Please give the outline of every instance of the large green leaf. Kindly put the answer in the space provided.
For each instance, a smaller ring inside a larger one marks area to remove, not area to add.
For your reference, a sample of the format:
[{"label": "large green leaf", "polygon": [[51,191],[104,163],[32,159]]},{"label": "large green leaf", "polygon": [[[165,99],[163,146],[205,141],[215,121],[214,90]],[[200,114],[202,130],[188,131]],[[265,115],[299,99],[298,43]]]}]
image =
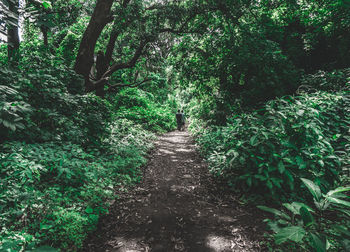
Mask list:
[{"label": "large green leaf", "polygon": [[312,208],[305,204],[301,202],[292,202],[292,205],[298,210],[298,214],[299,212],[301,207],[305,207],[308,211],[314,213],[314,210]]},{"label": "large green leaf", "polygon": [[336,208],[329,208],[329,210],[337,211],[343,213],[349,217],[350,217],[350,211],[346,209]]},{"label": "large green leaf", "polygon": [[88,206],[85,210],[86,213],[91,214],[93,213],[93,209],[92,208]]},{"label": "large green leaf", "polygon": [[52,7],[51,3],[47,1],[43,1],[43,3],[42,4],[45,9],[52,9]]},{"label": "large green leaf", "polygon": [[296,226],[290,226],[292,227],[287,227],[283,228],[277,233],[275,235],[275,240],[277,244],[280,244],[289,240],[292,241],[297,242],[297,243],[301,242],[306,233],[306,232],[302,227]]},{"label": "large green leaf", "polygon": [[258,141],[257,140],[257,135],[255,135],[250,138],[250,143],[252,146],[256,146]]},{"label": "large green leaf", "polygon": [[302,181],[306,186],[316,200],[319,201],[321,198],[322,193],[321,192],[320,188],[310,180],[303,178],[301,178]]},{"label": "large green leaf", "polygon": [[291,220],[290,216],[289,216],[283,212],[279,210],[272,208],[271,208],[264,206],[258,206],[256,207],[264,211],[269,212],[275,215],[283,218],[289,220]]},{"label": "large green leaf", "polygon": [[341,225],[335,225],[334,227],[333,225],[333,230],[338,231],[336,232],[340,233],[345,236],[350,237],[350,231],[348,227]]},{"label": "large green leaf", "polygon": [[327,240],[325,239],[323,239],[317,235],[313,233],[311,233],[312,247],[318,252],[326,252],[327,242]]},{"label": "large green leaf", "polygon": [[347,191],[350,191],[350,187],[339,187],[335,189],[328,192],[326,196],[326,197],[328,196],[332,196],[332,195]]},{"label": "large green leaf", "polygon": [[281,174],[284,173],[285,169],[285,167],[283,163],[283,161],[280,161],[278,164],[278,169]]},{"label": "large green leaf", "polygon": [[282,205],[287,209],[293,213],[294,215],[299,214],[299,211],[300,207],[298,208],[293,205],[289,203],[283,203]]},{"label": "large green leaf", "polygon": [[307,227],[313,224],[314,222],[313,216],[311,214],[308,209],[302,206],[300,209],[300,214],[302,218],[304,225]]},{"label": "large green leaf", "polygon": [[348,207],[350,208],[350,202],[348,201],[342,200],[337,198],[331,197],[327,197],[327,199],[328,201],[336,204],[339,205],[343,206]]}]

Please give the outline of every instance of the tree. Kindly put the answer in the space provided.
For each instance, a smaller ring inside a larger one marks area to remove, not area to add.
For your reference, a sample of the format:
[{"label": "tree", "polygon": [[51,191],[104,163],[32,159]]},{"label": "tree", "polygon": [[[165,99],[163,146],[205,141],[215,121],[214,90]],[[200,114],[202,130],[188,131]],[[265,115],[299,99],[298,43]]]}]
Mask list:
[{"label": "tree", "polygon": [[52,7],[50,3],[51,2],[46,1],[30,0],[26,0],[26,11],[32,13],[27,17],[31,19],[32,19],[39,28],[42,33],[43,37],[43,42],[45,46],[48,46],[48,35],[49,31],[53,24],[52,17]]},{"label": "tree", "polygon": [[[85,88],[87,92],[96,91],[97,95],[103,96],[107,85],[111,91],[119,86],[126,86],[121,83],[111,85],[108,81],[112,74],[120,70],[133,68],[144,54],[149,45],[159,40],[161,34],[165,33],[182,34],[199,32],[201,27],[189,27],[188,24],[193,21],[198,14],[202,12],[204,8],[199,6],[197,2],[192,3],[185,1],[167,1],[150,5],[142,1],[134,1],[126,0],[117,2],[112,10],[113,1],[109,0],[98,0],[90,21],[81,41],[74,68],[77,73],[83,75],[85,82]],[[105,46],[105,51],[99,51],[94,61],[96,44],[102,32],[110,22],[111,30],[108,42]],[[118,54],[119,59],[114,59],[117,38],[122,40],[123,45]],[[144,80],[137,80],[138,76],[136,73],[135,82],[130,84],[132,86],[143,83],[149,79],[145,78]],[[96,62],[96,73],[90,71]],[[120,60],[126,56],[126,60]],[[128,53],[124,54],[127,48]]]},{"label": "tree", "polygon": [[0,24],[3,28],[1,32],[2,34],[6,35],[7,39],[8,49],[8,60],[12,65],[16,65],[18,63],[19,55],[19,48],[20,44],[19,35],[19,0],[2,0],[0,3],[0,17],[1,19]]}]

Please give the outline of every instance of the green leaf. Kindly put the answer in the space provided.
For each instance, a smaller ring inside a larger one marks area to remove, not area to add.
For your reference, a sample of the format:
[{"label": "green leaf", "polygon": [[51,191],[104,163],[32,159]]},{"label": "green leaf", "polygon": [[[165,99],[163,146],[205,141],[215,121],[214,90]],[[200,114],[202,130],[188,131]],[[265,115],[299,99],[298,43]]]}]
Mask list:
[{"label": "green leaf", "polygon": [[285,167],[282,161],[281,160],[278,164],[278,169],[281,174],[283,174],[285,170]]},{"label": "green leaf", "polygon": [[283,218],[289,220],[291,220],[290,216],[289,216],[281,211],[273,208],[265,207],[267,206],[260,206],[262,205],[256,207],[264,211],[269,212],[275,215]]},{"label": "green leaf", "polygon": [[331,197],[327,197],[327,200],[330,202],[340,205],[345,206],[350,208],[350,202],[348,201],[342,200],[337,198]]},{"label": "green leaf", "polygon": [[309,212],[314,212],[314,210],[310,207],[303,203],[297,202],[292,202],[291,204],[289,203],[283,203],[282,205],[290,211],[295,215],[299,215],[300,213],[300,208],[302,207],[306,208]]},{"label": "green leaf", "polygon": [[43,3],[42,4],[45,9],[51,9],[52,7],[51,3],[47,1],[43,1]]},{"label": "green leaf", "polygon": [[40,229],[42,230],[46,230],[51,228],[52,227],[54,226],[49,224],[44,224],[40,223]]},{"label": "green leaf", "polygon": [[316,200],[319,201],[321,198],[322,193],[321,192],[320,188],[310,180],[303,178],[301,178],[302,181],[306,186]]},{"label": "green leaf", "polygon": [[350,187],[339,187],[335,189],[328,192],[326,196],[327,197],[332,196],[332,195],[347,191],[350,191]]},{"label": "green leaf", "polygon": [[323,199],[319,201],[316,201],[314,198],[314,203],[317,208],[322,211],[326,210],[329,207],[330,203],[327,199]]},{"label": "green leaf", "polygon": [[300,116],[302,116],[304,114],[305,110],[299,109],[301,110],[297,110],[296,114]]},{"label": "green leaf", "polygon": [[293,241],[298,243],[301,242],[306,233],[306,232],[302,227],[296,226],[290,226],[292,227],[287,227],[283,228],[277,233],[275,235],[275,240],[277,244],[280,244],[289,240]]},{"label": "green leaf", "polygon": [[302,169],[306,168],[306,163],[304,161],[301,156],[297,156],[296,158],[296,162],[298,165],[300,169]]},{"label": "green leaf", "polygon": [[305,207],[308,211],[313,213],[315,212],[312,208],[305,204],[300,202],[293,202],[292,205],[299,210],[297,211],[299,212],[301,207]]},{"label": "green leaf", "polygon": [[294,178],[292,173],[290,172],[288,171],[290,170],[286,170],[284,174],[285,176],[286,174],[286,176],[288,180],[287,179],[288,184],[291,189],[294,189]]},{"label": "green leaf", "polygon": [[340,233],[348,237],[350,237],[350,231],[347,229],[349,228],[342,225],[337,225],[332,228],[339,233]]},{"label": "green leaf", "polygon": [[313,233],[311,233],[312,247],[318,252],[326,252],[327,241],[326,239],[322,239],[317,235]]},{"label": "green leaf", "polygon": [[300,211],[300,214],[302,218],[304,225],[305,226],[307,227],[313,224],[314,222],[313,216],[311,214],[308,209],[302,206],[299,211]]},{"label": "green leaf", "polygon": [[86,213],[91,214],[93,213],[93,209],[92,208],[88,206],[85,211]]},{"label": "green leaf", "polygon": [[246,181],[248,186],[251,187],[252,183],[252,177],[248,177]]},{"label": "green leaf", "polygon": [[16,126],[14,124],[10,124],[9,127],[12,131],[15,131],[16,130]]},{"label": "green leaf", "polygon": [[282,205],[287,209],[294,214],[294,215],[299,213],[299,211],[298,211],[294,208],[295,207],[291,205],[293,204],[287,203],[283,203]]},{"label": "green leaf", "polygon": [[267,180],[266,182],[266,186],[271,190],[273,187],[273,185],[270,180]]},{"label": "green leaf", "polygon": [[350,216],[350,211],[349,211],[345,209],[340,209],[338,208],[334,209],[328,208],[331,210],[337,211],[342,213],[348,216],[349,218]]},{"label": "green leaf", "polygon": [[325,164],[324,164],[323,160],[319,160],[318,163],[322,166],[320,167],[324,167]]},{"label": "green leaf", "polygon": [[252,146],[256,146],[257,144],[257,135],[255,135],[250,138],[250,143]]}]

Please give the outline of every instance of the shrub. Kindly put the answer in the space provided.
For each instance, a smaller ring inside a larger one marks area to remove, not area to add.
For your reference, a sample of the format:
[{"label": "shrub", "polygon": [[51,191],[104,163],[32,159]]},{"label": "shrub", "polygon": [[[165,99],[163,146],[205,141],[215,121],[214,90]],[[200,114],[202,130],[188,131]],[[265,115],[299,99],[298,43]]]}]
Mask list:
[{"label": "shrub", "polygon": [[336,251],[342,250],[347,251],[350,249],[350,234],[347,229],[350,224],[349,213],[350,202],[345,200],[350,198],[343,193],[349,191],[350,187],[340,187],[323,194],[319,186],[309,180],[302,178],[302,182],[312,195],[314,206],[299,202],[283,203],[284,210],[280,210],[264,206],[257,206],[262,210],[274,214],[274,220],[268,219],[265,220],[270,228],[274,233],[274,239],[276,244],[282,244],[284,250],[292,250],[301,249],[305,251],[325,251],[329,249]]},{"label": "shrub", "polygon": [[350,104],[349,99],[344,93],[333,94],[319,92],[311,94],[305,94],[301,96],[280,98],[269,102],[260,110],[235,116],[230,119],[230,123],[224,127],[212,127],[199,131],[197,140],[203,153],[208,159],[211,171],[216,175],[226,179],[232,187],[247,189],[268,193],[277,198],[285,196],[286,197],[300,187],[300,182],[295,178],[303,177],[313,180],[324,189],[329,189],[335,186],[343,169],[349,161],[348,149],[350,117],[346,114]]},{"label": "shrub", "polygon": [[142,174],[140,167],[146,162],[145,155],[152,146],[151,141],[155,136],[132,122],[125,120],[120,120],[109,126],[108,132],[111,132],[99,148],[90,145],[85,149],[79,145],[68,142],[54,142],[30,144],[14,141],[3,144],[0,154],[0,218],[3,228],[0,232],[0,248],[10,248],[17,251],[36,247],[40,244],[48,244],[56,246],[62,249],[75,251],[80,249],[87,233],[94,229],[97,223],[99,216],[108,212],[108,200],[116,197],[114,190],[121,186],[127,186],[139,182]]},{"label": "shrub", "polygon": [[318,90],[329,91],[333,91],[350,90],[350,68],[345,69],[335,70],[331,72],[319,71],[313,74],[303,76],[302,81],[302,86],[298,90],[304,90],[313,91]]},{"label": "shrub", "polygon": [[158,132],[162,132],[169,131],[175,129],[176,125],[175,117],[172,111],[168,106],[164,106],[154,101],[154,99],[151,94],[141,90],[135,89],[124,89],[115,97],[115,101],[114,105],[117,111],[116,116],[119,120],[124,118],[133,121],[138,124],[142,125],[143,128],[151,131]]},{"label": "shrub", "polygon": [[[82,247],[84,241],[87,235],[86,229],[87,229],[89,225],[89,221],[88,217],[84,216],[79,212],[73,210],[67,209],[61,209],[53,212],[52,216],[48,216],[41,224],[41,229],[43,230],[47,229],[45,240],[49,242],[54,246],[59,247],[67,251],[75,251]],[[90,223],[95,227],[96,223]]]}]

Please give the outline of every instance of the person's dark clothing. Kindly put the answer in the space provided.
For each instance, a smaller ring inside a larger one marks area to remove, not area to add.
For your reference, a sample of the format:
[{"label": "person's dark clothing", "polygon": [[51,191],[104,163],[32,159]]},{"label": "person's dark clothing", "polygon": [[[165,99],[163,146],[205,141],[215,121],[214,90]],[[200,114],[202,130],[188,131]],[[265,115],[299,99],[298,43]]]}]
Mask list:
[{"label": "person's dark clothing", "polygon": [[182,123],[183,114],[178,112],[179,113],[176,113],[177,128],[179,131],[181,129]]},{"label": "person's dark clothing", "polygon": [[181,115],[182,113],[181,122],[181,126],[183,130],[185,126],[185,115],[182,111]]}]

